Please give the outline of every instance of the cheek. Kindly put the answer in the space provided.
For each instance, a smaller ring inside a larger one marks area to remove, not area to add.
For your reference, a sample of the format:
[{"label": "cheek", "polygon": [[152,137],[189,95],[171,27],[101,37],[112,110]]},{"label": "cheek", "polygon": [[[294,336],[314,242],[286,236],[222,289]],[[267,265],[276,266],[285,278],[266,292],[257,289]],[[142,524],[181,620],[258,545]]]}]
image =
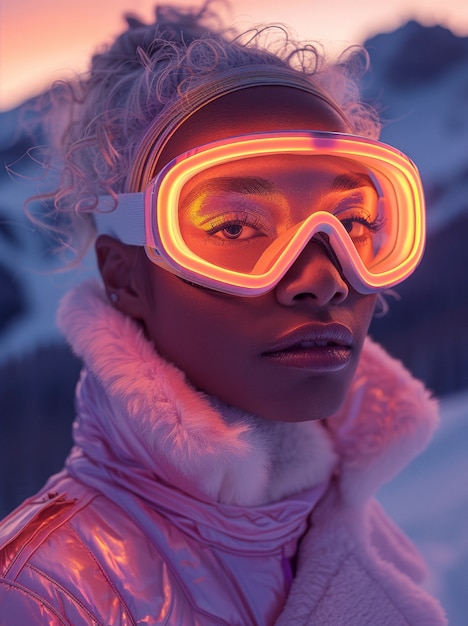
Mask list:
[{"label": "cheek", "polygon": [[262,408],[258,404],[258,397],[264,397],[272,381],[264,379],[255,350],[252,346],[252,332],[255,336],[255,320],[262,316],[253,314],[251,308],[256,310],[260,302],[246,306],[246,301],[188,285],[161,269],[153,275],[152,285],[156,292],[154,298],[155,304],[151,317],[147,316],[144,322],[148,336],[161,356],[181,369],[194,387],[227,403],[253,413],[260,413]]},{"label": "cheek", "polygon": [[366,322],[371,320],[374,313],[375,308],[377,300],[377,294],[363,295],[358,294],[357,298],[359,301],[356,307],[359,310],[362,317],[365,318]]},{"label": "cheek", "polygon": [[365,339],[368,333],[371,322],[373,318],[376,306],[377,298],[376,294],[366,295],[356,294],[348,310],[347,317],[347,321],[349,326],[353,331],[355,341],[355,345],[359,357]]},{"label": "cheek", "polygon": [[154,267],[151,283],[153,294],[151,299],[153,303],[152,310],[145,315],[144,324],[148,335],[161,355],[184,371],[195,384],[202,373],[211,368],[216,372],[214,362],[222,363],[226,361],[226,354],[231,352],[235,344],[235,339],[229,331],[230,321],[229,306],[223,303],[224,296],[188,284],[164,270]]},{"label": "cheek", "polygon": [[367,296],[362,296],[363,301],[362,304],[363,312],[362,310],[363,326],[363,331],[364,335],[367,335],[368,330],[375,312],[378,299],[378,297],[375,293]]}]

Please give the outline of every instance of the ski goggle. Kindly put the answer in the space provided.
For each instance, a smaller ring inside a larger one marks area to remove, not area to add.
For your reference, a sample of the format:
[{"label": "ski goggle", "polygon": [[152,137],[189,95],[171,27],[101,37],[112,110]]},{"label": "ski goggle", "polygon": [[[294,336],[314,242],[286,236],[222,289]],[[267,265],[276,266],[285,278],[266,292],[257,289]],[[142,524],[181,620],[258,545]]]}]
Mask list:
[{"label": "ski goggle", "polygon": [[278,131],[245,135],[211,143],[191,150],[177,157],[165,166],[142,193],[118,195],[115,210],[111,198],[101,198],[95,217],[98,232],[113,234],[125,243],[144,246],[151,261],[188,281],[230,294],[248,296],[263,294],[274,288],[314,237],[326,239],[347,281],[362,294],[374,293],[398,284],[411,274],[422,257],[425,235],[424,195],[418,171],[412,162],[396,149],[379,142],[347,134],[313,131]]}]

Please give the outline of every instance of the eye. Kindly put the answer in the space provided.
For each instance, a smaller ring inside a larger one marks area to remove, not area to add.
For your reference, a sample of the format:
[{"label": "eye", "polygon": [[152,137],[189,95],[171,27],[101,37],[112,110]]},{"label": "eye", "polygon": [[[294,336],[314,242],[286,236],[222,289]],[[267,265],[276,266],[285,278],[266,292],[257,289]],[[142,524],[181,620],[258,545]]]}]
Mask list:
[{"label": "eye", "polygon": [[341,217],[340,220],[353,241],[358,243],[371,237],[376,233],[381,230],[385,222],[385,219],[381,217],[377,217],[376,219],[372,220],[364,214],[356,214],[354,215],[349,215],[346,217]]},{"label": "eye", "polygon": [[258,215],[238,214],[233,215],[222,215],[210,220],[210,228],[206,231],[208,235],[221,241],[226,240],[233,240],[246,241],[266,235],[266,227]]},{"label": "eye", "polygon": [[353,239],[357,237],[358,238],[364,235],[371,225],[371,222],[368,221],[361,217],[356,216],[345,218],[340,220],[343,225],[348,233]]},{"label": "eye", "polygon": [[227,238],[230,239],[235,239],[242,238],[241,236],[244,230],[244,226],[240,224],[233,224],[225,226],[220,232]]}]

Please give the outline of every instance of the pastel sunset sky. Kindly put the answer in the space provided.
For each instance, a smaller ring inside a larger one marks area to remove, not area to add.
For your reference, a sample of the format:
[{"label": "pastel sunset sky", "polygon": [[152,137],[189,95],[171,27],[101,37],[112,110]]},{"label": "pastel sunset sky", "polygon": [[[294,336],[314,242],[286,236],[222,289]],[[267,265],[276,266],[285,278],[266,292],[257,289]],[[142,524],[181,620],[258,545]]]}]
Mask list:
[{"label": "pastel sunset sky", "polygon": [[[71,75],[71,71],[81,71],[85,68],[90,55],[123,29],[122,13],[133,12],[149,22],[155,0],[0,0],[0,109],[7,109],[39,91],[54,80]],[[468,2],[458,0],[234,0],[227,12],[228,22],[245,29],[253,23],[281,22],[291,27],[300,38],[320,41],[332,52],[354,43],[360,43],[367,37],[380,32],[391,31],[412,17],[428,25],[441,23],[460,35],[468,35]],[[192,0],[180,0],[178,4],[193,4]]]}]

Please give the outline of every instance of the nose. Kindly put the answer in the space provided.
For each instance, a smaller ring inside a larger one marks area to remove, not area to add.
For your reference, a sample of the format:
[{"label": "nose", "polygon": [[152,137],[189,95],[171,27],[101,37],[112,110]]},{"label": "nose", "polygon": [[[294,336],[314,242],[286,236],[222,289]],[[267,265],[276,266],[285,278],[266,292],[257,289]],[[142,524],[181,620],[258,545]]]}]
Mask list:
[{"label": "nose", "polygon": [[341,272],[338,261],[328,243],[317,238],[313,238],[308,244],[280,281],[276,287],[276,297],[279,303],[285,306],[293,306],[298,303],[307,300],[321,307],[331,304],[339,304],[347,298],[349,291],[349,287]]}]

